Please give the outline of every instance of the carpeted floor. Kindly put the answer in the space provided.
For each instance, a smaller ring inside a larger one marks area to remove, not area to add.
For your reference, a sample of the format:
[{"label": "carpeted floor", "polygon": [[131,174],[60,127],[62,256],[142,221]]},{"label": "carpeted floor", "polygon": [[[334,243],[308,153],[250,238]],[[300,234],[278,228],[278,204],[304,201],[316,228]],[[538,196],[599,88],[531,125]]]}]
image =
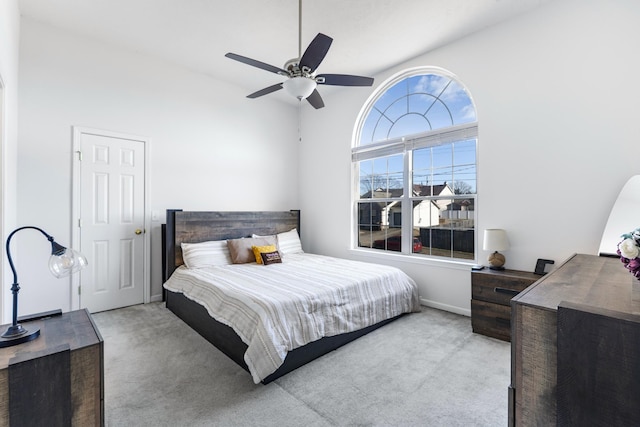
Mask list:
[{"label": "carpeted floor", "polygon": [[160,302],[94,314],[95,321],[105,341],[105,417],[107,426],[421,426],[503,426],[507,424],[507,390],[510,380],[510,344],[471,332],[470,318],[424,307],[421,313],[408,315],[306,365],[267,385],[255,385],[248,374],[177,318]]}]

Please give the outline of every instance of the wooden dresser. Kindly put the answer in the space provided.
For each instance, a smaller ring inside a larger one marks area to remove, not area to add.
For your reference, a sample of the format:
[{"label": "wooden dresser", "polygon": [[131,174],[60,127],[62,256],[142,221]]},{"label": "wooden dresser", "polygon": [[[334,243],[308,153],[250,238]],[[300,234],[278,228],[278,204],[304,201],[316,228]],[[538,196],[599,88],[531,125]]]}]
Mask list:
[{"label": "wooden dresser", "polygon": [[[509,389],[509,425],[524,426],[559,425],[580,425],[577,418],[588,414],[589,425],[629,425],[628,420],[639,420],[640,366],[640,298],[636,281],[617,258],[578,254],[571,257],[555,270],[512,299],[512,356],[511,385]],[[596,417],[605,420],[604,424],[597,422]]]},{"label": "wooden dresser", "polygon": [[493,270],[486,268],[472,271],[471,282],[472,286],[471,317],[473,332],[500,339],[506,341],[510,341],[511,333],[511,309],[510,302],[513,297],[542,277],[529,272],[514,270]]},{"label": "wooden dresser", "polygon": [[88,311],[78,310],[47,318],[23,323],[24,328],[39,327],[41,332],[39,337],[32,341],[0,349],[0,425],[32,425],[99,426],[104,425],[104,407],[103,340]]}]

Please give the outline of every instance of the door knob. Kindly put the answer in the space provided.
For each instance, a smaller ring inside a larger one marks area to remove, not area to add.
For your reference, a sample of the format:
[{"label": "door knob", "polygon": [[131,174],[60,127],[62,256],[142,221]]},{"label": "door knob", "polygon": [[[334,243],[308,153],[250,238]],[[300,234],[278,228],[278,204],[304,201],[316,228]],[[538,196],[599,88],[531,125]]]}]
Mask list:
[{"label": "door knob", "polygon": [[135,232],[136,235],[138,235],[142,234],[142,230],[140,229],[136,229]]}]

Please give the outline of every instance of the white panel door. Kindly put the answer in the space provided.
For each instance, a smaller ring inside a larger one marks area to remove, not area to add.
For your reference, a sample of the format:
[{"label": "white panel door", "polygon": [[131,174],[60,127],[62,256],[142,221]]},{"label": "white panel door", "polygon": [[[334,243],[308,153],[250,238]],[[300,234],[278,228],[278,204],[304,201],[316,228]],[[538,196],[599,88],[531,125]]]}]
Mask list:
[{"label": "white panel door", "polygon": [[142,303],[144,299],[144,269],[145,243],[144,216],[145,142],[137,140],[82,132],[80,138],[80,249],[88,259],[89,267],[81,272],[79,301],[81,308],[88,308],[91,313]]}]

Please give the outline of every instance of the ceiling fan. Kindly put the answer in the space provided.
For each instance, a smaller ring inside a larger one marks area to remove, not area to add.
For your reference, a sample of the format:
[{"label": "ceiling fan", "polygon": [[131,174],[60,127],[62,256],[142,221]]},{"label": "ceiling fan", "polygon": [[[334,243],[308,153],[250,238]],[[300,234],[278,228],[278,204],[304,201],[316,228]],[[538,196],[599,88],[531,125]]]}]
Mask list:
[{"label": "ceiling fan", "polygon": [[298,57],[290,60],[281,68],[243,56],[229,52],[225,56],[229,58],[288,78],[285,81],[262,89],[247,96],[249,98],[257,98],[279,90],[283,88],[299,100],[305,99],[316,109],[324,107],[324,103],[317,89],[317,85],[352,86],[372,86],[374,78],[342,74],[314,74],[330,48],[333,38],[319,32],[302,55],[301,52],[302,0],[299,0],[299,44]]}]

